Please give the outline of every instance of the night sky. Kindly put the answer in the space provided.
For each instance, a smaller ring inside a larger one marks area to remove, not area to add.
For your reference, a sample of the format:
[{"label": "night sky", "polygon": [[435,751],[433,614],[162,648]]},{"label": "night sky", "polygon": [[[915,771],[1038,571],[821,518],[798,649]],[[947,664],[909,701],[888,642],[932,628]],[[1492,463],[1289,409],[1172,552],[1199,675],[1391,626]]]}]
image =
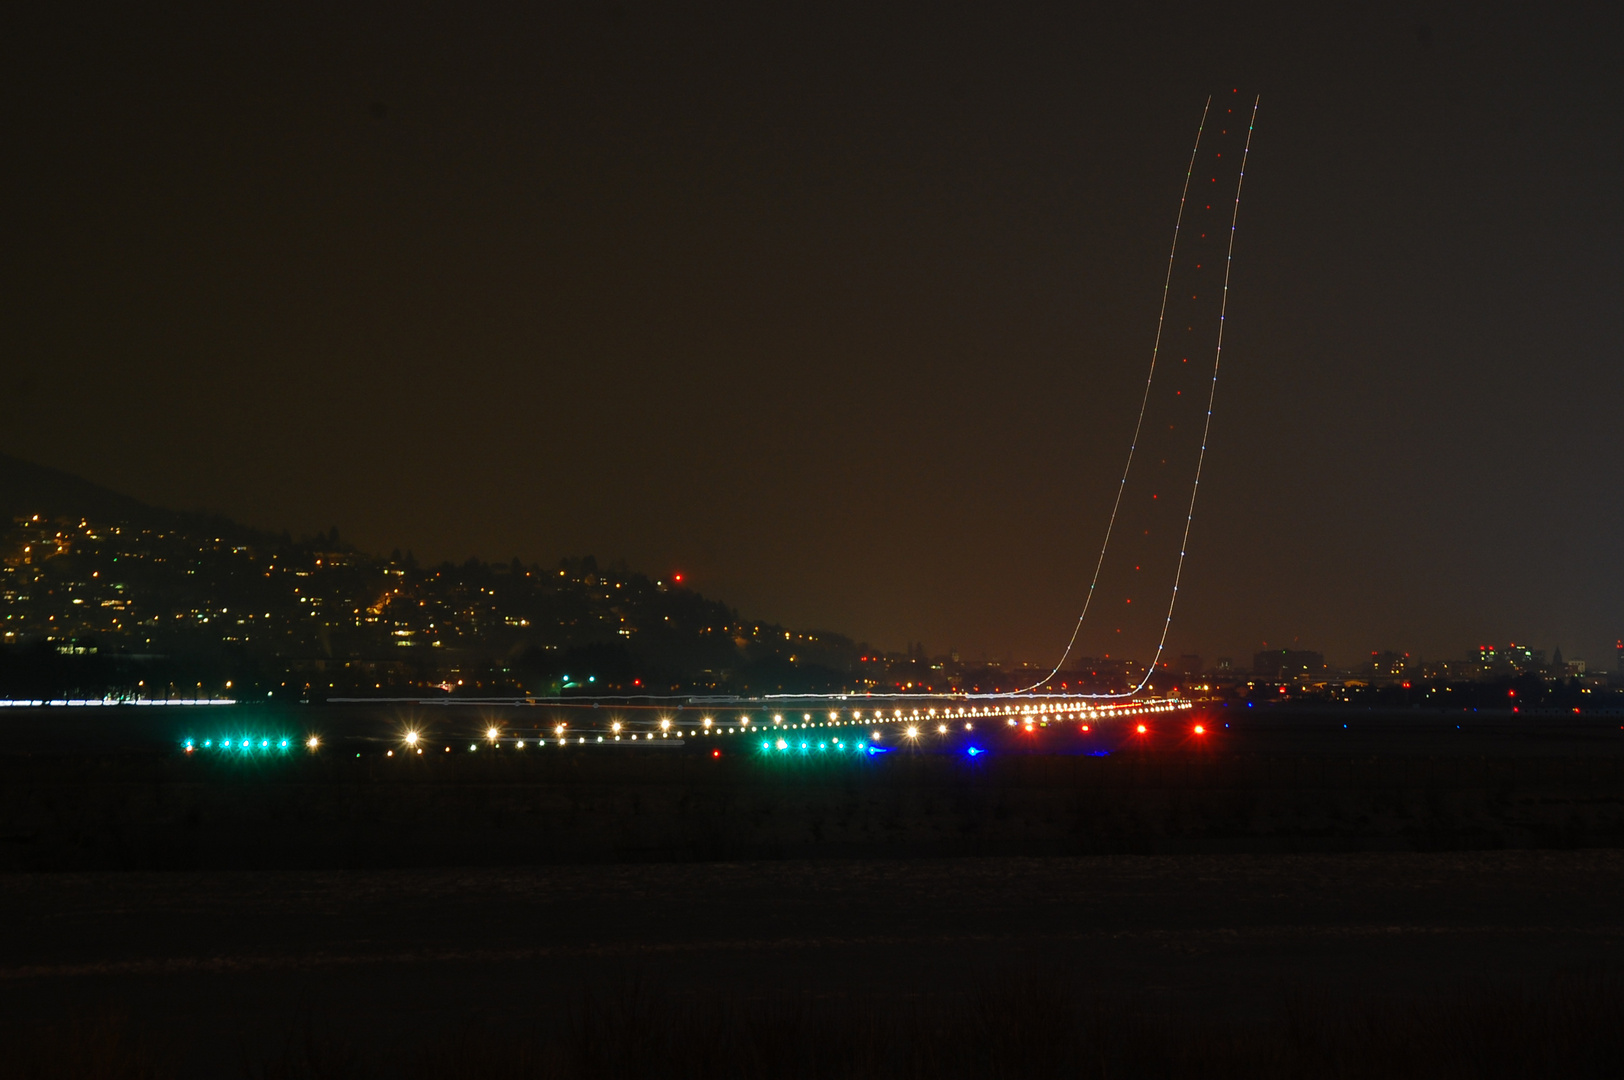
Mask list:
[{"label": "night sky", "polygon": [[1053,662],[1086,591],[1145,379],[1180,189],[1206,95],[1262,94],[1240,213],[1217,409],[1171,648],[1248,660],[1262,645],[1324,649],[1335,662],[1391,647],[1437,659],[1509,639],[1606,664],[1624,625],[1624,462],[1623,66],[1619,22],[1607,5],[1177,8],[922,4],[913,8],[824,2],[804,5],[334,5],[15,5],[0,16],[0,171],[6,196],[0,362],[4,450],[167,506],[217,509],[251,524],[306,533],[333,525],[366,550],[412,549],[420,560],[595,555],[688,580],[749,616],[841,631],[880,645]]}]

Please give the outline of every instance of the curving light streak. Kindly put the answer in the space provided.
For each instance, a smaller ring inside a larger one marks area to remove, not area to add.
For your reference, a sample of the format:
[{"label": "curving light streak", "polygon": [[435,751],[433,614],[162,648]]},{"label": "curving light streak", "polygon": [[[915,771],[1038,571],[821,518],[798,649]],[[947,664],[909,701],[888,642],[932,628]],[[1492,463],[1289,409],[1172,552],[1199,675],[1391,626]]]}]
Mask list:
[{"label": "curving light streak", "polygon": [[[1164,651],[1178,594],[1204,459],[1208,444],[1220,364],[1239,203],[1245,168],[1260,99],[1257,95],[1244,144],[1233,204],[1231,227],[1226,251],[1225,272],[1220,304],[1219,325],[1202,438],[1164,625],[1154,655],[1138,685],[1123,693],[1077,695],[1088,698],[1123,698],[1136,696],[1148,684]],[[1095,590],[1121,502],[1145,415],[1158,354],[1177,243],[1189,182],[1211,100],[1210,94],[1205,106],[1180,203],[1155,340],[1147,383],[1127,461],[1084,606],[1060,660],[1043,679],[1011,694],[1025,694],[1044,686],[1058,674],[1075,645]]]},{"label": "curving light streak", "polygon": [[1167,267],[1149,369],[1139,411],[1125,464],[1091,582],[1085,596],[1085,601],[1062,655],[1050,672],[1037,682],[1011,693],[1016,694],[1028,693],[1049,683],[1060,671],[1076,643],[1096,590],[1119,511],[1147,410],[1158,359],[1183,215],[1186,205],[1189,186],[1212,99],[1210,94],[1204,106],[1181,195]]},{"label": "curving light streak", "polygon": [[1225,272],[1220,304],[1219,325],[1206,414],[1186,519],[1164,626],[1154,657],[1135,694],[1147,684],[1164,649],[1176,603],[1193,517],[1194,508],[1209,438],[1222,350],[1235,236],[1237,228],[1239,203],[1249,147],[1260,99],[1260,94],[1255,99],[1244,144],[1232,211],[1231,229],[1226,250]]}]

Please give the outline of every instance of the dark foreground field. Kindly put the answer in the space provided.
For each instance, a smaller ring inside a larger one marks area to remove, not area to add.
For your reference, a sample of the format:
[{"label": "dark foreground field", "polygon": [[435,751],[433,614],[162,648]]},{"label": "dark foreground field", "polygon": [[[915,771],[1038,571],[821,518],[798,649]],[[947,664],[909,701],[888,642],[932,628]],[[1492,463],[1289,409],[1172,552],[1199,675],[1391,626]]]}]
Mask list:
[{"label": "dark foreground field", "polygon": [[[1624,847],[1624,732],[1615,720],[1476,720],[1466,717],[1212,717],[1205,737],[1192,737],[1190,717],[1160,721],[1143,739],[1121,723],[1082,734],[1065,726],[1032,733],[1004,729],[972,736],[983,752],[969,757],[970,735],[931,736],[876,757],[828,752],[764,752],[749,739],[629,748],[468,749],[477,714],[423,722],[422,757],[399,744],[394,719],[363,713],[344,718],[354,733],[344,737],[331,719],[322,751],[304,754],[298,727],[286,752],[184,755],[175,742],[109,751],[57,747],[0,757],[0,870],[344,869],[603,862],[821,858]],[[54,737],[66,722],[48,716]]]},{"label": "dark foreground field", "polygon": [[1230,728],[1223,739],[1083,747],[1007,742],[972,760],[950,745],[865,759],[673,752],[387,758],[381,750],[257,760],[199,760],[135,745],[123,753],[42,752],[0,760],[0,966],[0,1076],[502,1077],[677,1076],[1604,1076],[1624,1071],[1624,759],[1617,724],[1306,724],[1287,719]]},{"label": "dark foreground field", "polygon": [[1624,1003],[1616,973],[1624,946],[1624,852],[1580,851],[822,861],[451,870],[8,875],[0,879],[0,916],[7,927],[0,981],[9,1075],[370,1076],[1616,1076]]}]

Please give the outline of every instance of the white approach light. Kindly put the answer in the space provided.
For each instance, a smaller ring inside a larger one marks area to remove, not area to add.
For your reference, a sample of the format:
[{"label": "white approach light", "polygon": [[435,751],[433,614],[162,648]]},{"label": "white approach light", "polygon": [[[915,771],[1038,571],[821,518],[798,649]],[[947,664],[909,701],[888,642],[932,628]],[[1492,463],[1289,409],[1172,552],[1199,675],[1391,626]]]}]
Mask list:
[{"label": "white approach light", "polygon": [[620,732],[622,727],[621,722],[616,721],[611,724],[611,731],[617,734]]},{"label": "white approach light", "polygon": [[911,738],[917,738],[918,734],[917,726],[911,725],[906,730],[907,736]]},{"label": "white approach light", "polygon": [[671,724],[670,718],[662,718],[660,722],[661,731],[669,731]]},{"label": "white approach light", "polygon": [[500,733],[499,729],[493,726],[489,728],[486,733],[487,739],[493,743],[494,743],[499,739]]},{"label": "white approach light", "polygon": [[306,744],[307,748],[314,750],[319,746],[319,739],[313,735],[307,739]]},{"label": "white approach light", "polygon": [[408,746],[415,747],[419,739],[419,734],[415,731],[408,731],[405,736],[405,741]]}]

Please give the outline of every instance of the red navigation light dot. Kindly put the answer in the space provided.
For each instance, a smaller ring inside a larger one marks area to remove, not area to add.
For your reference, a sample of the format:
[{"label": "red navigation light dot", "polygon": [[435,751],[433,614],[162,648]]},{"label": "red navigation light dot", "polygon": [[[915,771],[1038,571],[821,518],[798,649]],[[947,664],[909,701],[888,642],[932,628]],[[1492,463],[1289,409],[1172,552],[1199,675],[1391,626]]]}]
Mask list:
[{"label": "red navigation light dot", "polygon": [[684,576],[680,573],[673,574],[673,582],[680,584],[684,580]]},{"label": "red navigation light dot", "polygon": [[722,755],[719,749],[713,749],[712,754],[712,758],[718,758]]}]

